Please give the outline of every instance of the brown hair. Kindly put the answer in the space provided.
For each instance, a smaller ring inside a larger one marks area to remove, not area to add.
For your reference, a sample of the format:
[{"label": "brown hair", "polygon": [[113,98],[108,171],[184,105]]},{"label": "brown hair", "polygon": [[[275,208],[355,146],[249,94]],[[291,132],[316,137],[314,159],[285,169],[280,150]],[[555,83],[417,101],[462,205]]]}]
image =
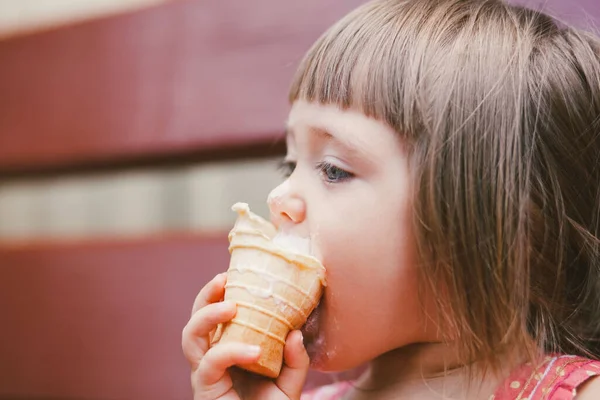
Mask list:
[{"label": "brown hair", "polygon": [[415,224],[424,280],[433,290],[446,289],[453,296],[438,296],[439,322],[454,332],[460,356],[466,361],[484,359],[498,367],[500,353],[526,351],[532,359],[541,351],[600,356],[600,44],[595,36],[567,26],[540,12],[507,4],[499,0],[375,0],[355,10],[327,31],[314,45],[301,64],[291,88],[290,101],[301,99],[353,108],[389,124],[408,144],[415,185]]}]

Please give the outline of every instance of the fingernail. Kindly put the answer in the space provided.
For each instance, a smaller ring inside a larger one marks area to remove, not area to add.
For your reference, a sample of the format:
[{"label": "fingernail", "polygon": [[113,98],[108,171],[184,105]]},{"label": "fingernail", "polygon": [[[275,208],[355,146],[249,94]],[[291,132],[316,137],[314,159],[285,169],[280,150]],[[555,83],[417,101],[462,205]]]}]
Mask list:
[{"label": "fingernail", "polygon": [[218,281],[217,282],[221,281],[225,281],[227,277],[227,273],[225,272],[226,273],[221,273],[215,276],[214,281]]},{"label": "fingernail", "polygon": [[249,356],[254,357],[258,356],[261,352],[261,348],[258,346],[248,346],[246,351],[248,355]]},{"label": "fingernail", "polygon": [[218,306],[221,311],[229,310],[232,309],[235,303],[234,303],[230,301],[223,301],[219,303],[218,302]]}]

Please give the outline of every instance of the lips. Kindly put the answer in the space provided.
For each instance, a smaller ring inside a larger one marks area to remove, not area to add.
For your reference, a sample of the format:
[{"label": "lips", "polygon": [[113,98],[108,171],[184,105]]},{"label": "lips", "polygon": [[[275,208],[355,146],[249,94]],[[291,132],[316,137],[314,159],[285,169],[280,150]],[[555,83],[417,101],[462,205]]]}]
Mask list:
[{"label": "lips", "polygon": [[309,316],[306,323],[301,329],[303,336],[303,342],[306,349],[310,358],[312,359],[316,350],[315,345],[318,337],[319,331],[319,320],[321,312],[322,303],[319,303],[317,306]]}]

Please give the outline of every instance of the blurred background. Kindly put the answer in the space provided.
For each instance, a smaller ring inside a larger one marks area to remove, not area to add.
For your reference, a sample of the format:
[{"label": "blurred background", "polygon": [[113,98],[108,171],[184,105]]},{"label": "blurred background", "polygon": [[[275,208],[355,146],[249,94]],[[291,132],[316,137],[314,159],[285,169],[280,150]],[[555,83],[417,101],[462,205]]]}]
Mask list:
[{"label": "blurred background", "polygon": [[[267,216],[266,195],[281,180],[276,161],[283,154],[282,133],[288,107],[286,89],[305,50],[331,24],[364,0],[282,2],[274,0],[233,1],[163,0],[0,0],[0,399],[190,399],[188,367],[180,348],[180,335],[197,291],[215,274],[228,268],[227,233],[235,217],[229,208],[235,201],[246,201],[258,212]],[[518,0],[522,4],[542,8],[580,26],[594,28],[600,15],[598,0]],[[309,386],[339,378],[313,374]]]}]

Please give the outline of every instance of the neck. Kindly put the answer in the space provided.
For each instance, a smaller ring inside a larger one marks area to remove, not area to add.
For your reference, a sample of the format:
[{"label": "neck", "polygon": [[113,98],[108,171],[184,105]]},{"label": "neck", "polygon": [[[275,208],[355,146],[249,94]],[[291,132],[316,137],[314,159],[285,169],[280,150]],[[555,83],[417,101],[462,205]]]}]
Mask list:
[{"label": "neck", "polygon": [[418,380],[426,380],[435,379],[464,368],[458,361],[455,351],[446,344],[442,343],[433,343],[431,344],[415,344],[411,345],[391,351],[380,356],[371,362],[364,378],[368,378],[368,383],[375,387],[379,386],[383,387],[398,382],[408,382]]},{"label": "neck", "polygon": [[[422,399],[453,398],[457,399],[478,398],[487,398],[491,395],[505,373],[495,375],[476,364],[469,365],[461,364],[454,348],[446,343],[432,343],[428,344],[416,344],[397,349],[382,355],[371,362],[368,369],[357,383],[357,389],[369,394],[368,398],[386,398],[386,394],[394,394],[394,398],[417,398]],[[473,378],[474,385],[469,385],[469,378]]]}]

